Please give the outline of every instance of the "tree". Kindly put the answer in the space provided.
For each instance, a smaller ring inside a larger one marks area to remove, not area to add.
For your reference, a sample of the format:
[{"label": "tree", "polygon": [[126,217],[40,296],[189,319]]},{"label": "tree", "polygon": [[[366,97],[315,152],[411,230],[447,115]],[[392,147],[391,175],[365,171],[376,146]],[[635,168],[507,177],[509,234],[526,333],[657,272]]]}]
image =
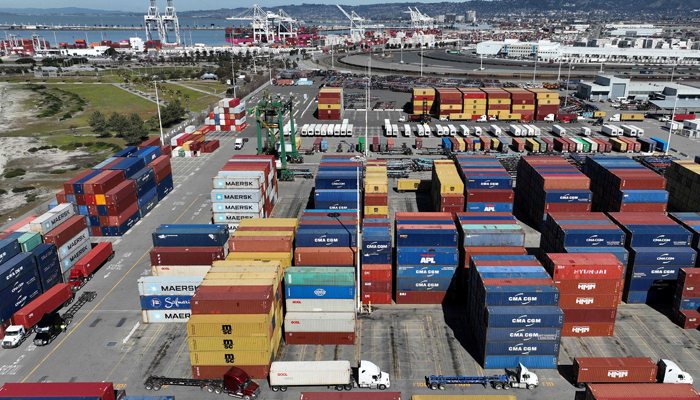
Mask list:
[{"label": "tree", "polygon": [[110,116],[108,123],[110,130],[114,132],[116,137],[123,137],[127,129],[128,125],[128,121],[126,117],[115,112]]},{"label": "tree", "polygon": [[183,108],[178,100],[174,100],[165,107],[161,109],[161,117],[163,125],[167,126],[180,120],[187,111]]},{"label": "tree", "polygon": [[149,118],[145,123],[146,129],[149,131],[158,130],[160,126],[159,123],[159,119],[157,114],[155,114]]},{"label": "tree", "polygon": [[105,49],[104,55],[107,56],[112,57],[117,55],[118,54],[116,50],[114,48],[110,47],[106,50]]},{"label": "tree", "polygon": [[88,123],[92,129],[94,133],[98,133],[98,137],[107,137],[111,136],[108,131],[108,125],[105,117],[99,110],[95,110],[90,116],[88,120]]},{"label": "tree", "polygon": [[148,135],[148,131],[141,117],[136,113],[132,113],[128,118],[124,118],[127,120],[127,126],[123,136],[125,140],[127,145],[131,146],[136,145],[142,142],[146,139]]}]

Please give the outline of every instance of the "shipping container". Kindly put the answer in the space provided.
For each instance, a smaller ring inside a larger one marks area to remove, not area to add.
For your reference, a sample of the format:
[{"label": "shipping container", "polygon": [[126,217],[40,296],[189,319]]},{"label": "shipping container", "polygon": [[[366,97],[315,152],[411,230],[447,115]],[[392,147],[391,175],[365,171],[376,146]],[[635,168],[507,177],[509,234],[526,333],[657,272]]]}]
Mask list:
[{"label": "shipping container", "polygon": [[581,388],[587,383],[656,383],[656,379],[658,367],[652,359],[643,357],[628,357],[624,358],[602,357],[575,357],[573,363],[573,376],[574,384]]},{"label": "shipping container", "polygon": [[667,384],[660,383],[654,384],[643,384],[594,384],[588,385],[586,389],[585,400],[616,400],[639,399],[662,400],[695,400],[700,398],[700,394],[689,384],[675,384],[671,383]]},{"label": "shipping container", "polygon": [[139,296],[194,296],[196,290],[202,282],[203,277],[187,276],[157,276],[152,277],[143,277],[138,280]]},{"label": "shipping container", "polygon": [[46,383],[5,383],[0,389],[0,398],[61,398],[84,399],[115,400],[115,391],[112,382],[80,382],[60,383],[48,382]]}]

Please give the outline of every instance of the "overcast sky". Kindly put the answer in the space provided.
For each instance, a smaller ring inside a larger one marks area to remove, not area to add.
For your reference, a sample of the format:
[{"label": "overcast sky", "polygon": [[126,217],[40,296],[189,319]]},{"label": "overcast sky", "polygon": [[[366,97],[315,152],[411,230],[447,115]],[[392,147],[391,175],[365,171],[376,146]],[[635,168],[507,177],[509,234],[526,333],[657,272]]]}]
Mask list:
[{"label": "overcast sky", "polygon": [[[29,2],[16,2],[9,0],[0,0],[0,7],[15,8],[25,7],[38,8],[76,7],[107,10],[135,11],[139,12],[146,10],[149,4],[149,0],[69,0],[33,0]],[[173,0],[176,10],[212,10],[224,8],[250,7],[255,1],[247,1],[243,2],[235,1],[207,0]],[[315,4],[343,4],[353,5],[379,3],[402,2],[406,0],[344,0],[340,2],[336,1],[312,0],[255,0],[256,3],[264,7],[306,3]],[[161,11],[165,8],[167,0],[156,0]],[[445,0],[428,1],[422,2],[436,2]]]}]

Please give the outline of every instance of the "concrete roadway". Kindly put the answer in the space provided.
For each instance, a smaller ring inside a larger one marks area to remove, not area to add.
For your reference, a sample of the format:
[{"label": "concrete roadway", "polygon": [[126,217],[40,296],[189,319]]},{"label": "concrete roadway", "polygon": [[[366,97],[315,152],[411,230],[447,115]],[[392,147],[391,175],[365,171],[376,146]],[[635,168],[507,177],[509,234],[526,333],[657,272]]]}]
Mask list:
[{"label": "concrete roadway", "polygon": [[[111,381],[131,395],[154,394],[143,389],[143,380],[151,374],[181,377],[191,377],[185,324],[142,324],[136,280],[150,274],[151,232],[162,223],[208,223],[211,217],[210,201],[211,179],[234,152],[233,139],[238,136],[251,138],[240,154],[255,153],[255,132],[252,126],[238,135],[228,132],[214,133],[208,137],[221,139],[221,147],[215,153],[196,158],[173,158],[172,162],[176,188],[148,215],[122,238],[94,238],[115,242],[116,258],[98,271],[84,289],[98,292],[97,299],[83,307],[65,333],[48,346],[39,348],[27,342],[17,349],[0,351],[0,382]],[[430,394],[424,386],[424,376],[431,374],[456,374],[479,375],[484,372],[470,354],[469,322],[463,309],[437,306],[379,306],[373,315],[359,317],[356,346],[283,346],[277,359],[288,360],[370,359],[392,375],[392,390],[402,391],[404,399],[413,394]],[[700,377],[700,359],[694,349],[700,348],[700,332],[680,330],[661,312],[644,305],[621,305],[615,338],[564,338],[560,359],[563,364],[569,364],[574,356],[642,356],[671,358],[696,377]],[[275,217],[296,217],[305,208],[313,186],[313,179],[280,184],[280,201],[273,212]],[[513,392],[520,399],[572,399],[575,389],[556,370],[539,370],[541,387],[532,392],[524,391]],[[429,196],[414,193],[398,194],[393,189],[389,195],[392,212],[430,210]],[[311,95],[317,88],[293,88],[301,94],[295,109],[300,122],[312,121],[315,104]],[[192,388],[166,387],[158,394],[173,395],[178,399],[200,399],[214,396]],[[449,387],[445,394],[497,394],[492,389],[472,386]],[[291,389],[285,393],[271,393],[262,381],[262,399],[297,399],[301,389]],[[398,117],[398,112],[371,112],[370,126],[379,134],[384,117]],[[539,234],[524,223],[528,248],[537,248]],[[322,154],[305,157],[306,165],[293,166],[315,171]],[[364,112],[351,112],[345,114],[357,124],[364,121]],[[330,155],[341,140],[354,141],[358,139],[328,138]],[[686,139],[683,145],[699,155],[697,140]],[[290,88],[272,87],[272,93],[289,93]],[[425,146],[435,146],[440,138],[424,139]],[[427,173],[416,173],[411,176],[426,178]],[[325,391],[322,387],[302,390]],[[562,375],[570,373],[564,365]]]}]

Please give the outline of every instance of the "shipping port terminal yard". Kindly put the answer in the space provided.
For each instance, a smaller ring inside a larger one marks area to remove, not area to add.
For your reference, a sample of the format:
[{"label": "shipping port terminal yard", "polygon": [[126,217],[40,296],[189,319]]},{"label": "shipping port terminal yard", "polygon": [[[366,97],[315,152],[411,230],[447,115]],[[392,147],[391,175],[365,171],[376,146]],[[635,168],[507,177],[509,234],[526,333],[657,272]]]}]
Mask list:
[{"label": "shipping port terminal yard", "polygon": [[[144,381],[147,376],[191,377],[186,323],[143,324],[136,281],[151,274],[149,258],[151,234],[161,224],[207,224],[211,222],[211,180],[233,154],[256,154],[256,126],[251,122],[243,132],[211,132],[207,138],[220,140],[221,146],[216,152],[193,158],[171,158],[175,190],[159,203],[155,209],[122,237],[92,239],[112,242],[116,252],[113,260],[101,268],[83,290],[95,291],[98,297],[79,311],[65,333],[47,347],[36,347],[28,341],[17,348],[0,351],[0,382],[61,382],[100,381],[113,382],[116,389],[125,389],[131,395],[154,394],[144,389]],[[500,372],[482,369],[473,358],[467,311],[456,305],[382,305],[373,307],[372,314],[358,316],[355,346],[283,345],[276,357],[276,361],[309,361],[350,360],[351,365],[369,359],[391,375],[391,391],[399,391],[405,399],[416,394],[436,394],[426,387],[426,375],[478,376]],[[520,399],[572,399],[577,390],[571,382],[573,357],[646,357],[671,359],[696,379],[695,387],[700,389],[700,331],[681,329],[668,318],[668,311],[641,304],[620,304],[614,337],[562,338],[558,370],[536,370],[541,384],[536,390],[510,391]],[[298,218],[312,197],[313,179],[298,179],[293,182],[279,182],[279,199],[271,216],[277,218]],[[302,125],[319,122],[314,115],[319,82],[312,86],[285,87],[267,86],[271,96],[294,97],[294,114],[298,132]],[[365,134],[365,111],[347,110],[343,117],[355,125],[353,137],[327,137],[328,152],[304,156],[304,164],[292,164],[291,168],[305,168],[315,173],[323,154],[335,154],[339,143],[344,141],[342,154],[347,154],[348,143],[357,143]],[[417,192],[398,193],[396,179],[389,179],[389,204],[391,223],[395,212],[431,211],[429,197]],[[368,138],[382,137],[384,119],[397,123],[404,111],[370,111],[368,117]],[[681,159],[690,159],[700,152],[700,140],[673,135],[670,154]],[[165,386],[157,394],[174,396],[178,399],[203,399],[217,396],[195,388]],[[302,391],[323,391],[323,388],[291,388],[285,393],[270,391],[265,382],[261,382],[261,399],[296,399]],[[465,384],[449,386],[439,394],[497,394],[489,387]],[[667,140],[668,132],[659,121],[649,119],[634,124],[646,130],[645,136]],[[523,216],[520,221],[526,232],[526,246],[531,254],[536,254],[541,236]],[[372,91],[384,101],[396,101],[398,109],[411,99],[409,94],[385,91]],[[415,137],[395,137],[395,147],[413,146]],[[423,138],[423,147],[438,148],[442,138]],[[413,156],[384,156],[369,152],[369,159],[411,158]],[[545,137],[554,137],[549,131],[551,124],[537,122]],[[249,138],[241,150],[233,150],[236,138]],[[410,178],[430,179],[430,172],[414,172]],[[310,148],[314,138],[302,137],[302,148]],[[261,99],[257,93],[247,100],[250,107]],[[605,103],[600,107],[610,115],[617,112]],[[484,130],[492,123],[478,124],[469,121],[468,126],[481,126]],[[594,137],[604,138],[597,127],[592,127]],[[592,126],[585,121],[565,127]],[[505,130],[509,123],[492,122]],[[447,157],[418,155],[426,158],[443,159]],[[512,137],[505,133],[509,143]],[[442,123],[434,120],[431,125]]]}]

